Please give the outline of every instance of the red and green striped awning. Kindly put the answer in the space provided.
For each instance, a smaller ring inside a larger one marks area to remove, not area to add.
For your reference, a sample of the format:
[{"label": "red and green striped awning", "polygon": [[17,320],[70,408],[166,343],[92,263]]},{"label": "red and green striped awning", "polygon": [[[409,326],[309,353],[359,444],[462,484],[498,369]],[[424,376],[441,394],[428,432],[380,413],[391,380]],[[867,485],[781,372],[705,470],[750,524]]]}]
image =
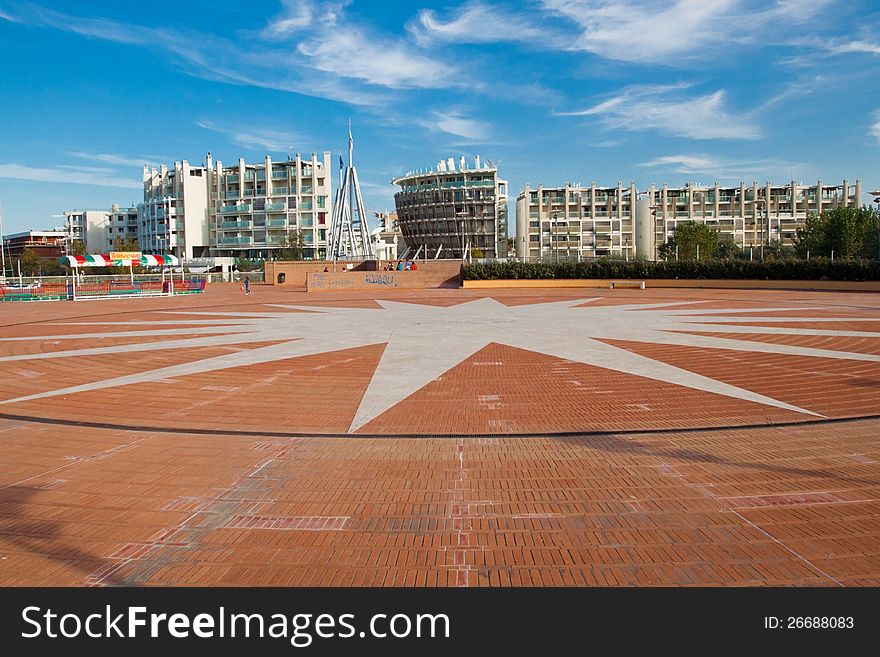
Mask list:
[{"label": "red and green striped awning", "polygon": [[140,265],[145,266],[179,266],[179,260],[176,256],[170,255],[162,255],[142,254],[140,260]]},{"label": "red and green striped awning", "polygon": [[176,256],[170,255],[164,255],[142,254],[138,260],[112,260],[109,254],[97,254],[93,255],[68,255],[60,258],[60,263],[74,268],[83,267],[102,267],[118,265],[165,266],[179,266],[179,260]]}]

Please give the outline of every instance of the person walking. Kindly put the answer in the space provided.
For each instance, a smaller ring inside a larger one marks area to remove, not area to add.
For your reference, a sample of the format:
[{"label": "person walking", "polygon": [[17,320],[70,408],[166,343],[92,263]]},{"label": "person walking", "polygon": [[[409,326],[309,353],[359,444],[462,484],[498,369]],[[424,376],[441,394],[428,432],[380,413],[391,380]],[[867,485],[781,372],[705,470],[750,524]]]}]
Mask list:
[{"label": "person walking", "polygon": [[251,293],[250,290],[250,282],[249,275],[245,277],[244,285],[245,295],[249,295]]}]

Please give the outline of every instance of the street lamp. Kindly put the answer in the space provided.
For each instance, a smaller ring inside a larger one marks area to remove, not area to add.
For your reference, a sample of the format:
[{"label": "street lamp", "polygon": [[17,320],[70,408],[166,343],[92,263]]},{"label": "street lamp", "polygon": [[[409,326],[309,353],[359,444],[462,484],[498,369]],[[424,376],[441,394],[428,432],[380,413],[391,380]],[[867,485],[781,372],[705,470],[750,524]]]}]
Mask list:
[{"label": "street lamp", "polygon": [[465,250],[466,246],[464,230],[465,218],[470,216],[468,212],[463,210],[463,211],[455,213],[458,218],[460,243],[461,247],[461,255],[463,261],[465,258]]},{"label": "street lamp", "polygon": [[877,207],[877,211],[876,215],[878,231],[878,259],[880,259],[880,189],[873,191],[869,193],[874,197],[873,200]]},{"label": "street lamp", "polygon": [[3,233],[2,214],[2,207],[0,207],[0,261],[2,261],[2,271],[0,271],[0,278],[4,283],[6,279],[6,274],[5,251],[6,253],[5,238]]},{"label": "street lamp", "polygon": [[[655,204],[648,207],[652,215],[653,232],[652,235],[653,249],[652,260],[656,261],[658,258],[658,251],[656,235],[657,223],[657,212],[662,206]],[[665,241],[665,233],[664,235],[664,243]]]},{"label": "street lamp", "polygon": [[553,245],[554,257],[554,262],[558,263],[558,212],[554,211],[551,215],[552,216],[551,229],[551,244]]},{"label": "street lamp", "polygon": [[[764,225],[762,215],[762,210],[765,200],[756,198],[753,202],[757,210],[757,219],[760,224],[761,232],[760,257],[763,262],[764,259],[764,248],[765,242]],[[769,237],[769,226],[767,232]]]}]

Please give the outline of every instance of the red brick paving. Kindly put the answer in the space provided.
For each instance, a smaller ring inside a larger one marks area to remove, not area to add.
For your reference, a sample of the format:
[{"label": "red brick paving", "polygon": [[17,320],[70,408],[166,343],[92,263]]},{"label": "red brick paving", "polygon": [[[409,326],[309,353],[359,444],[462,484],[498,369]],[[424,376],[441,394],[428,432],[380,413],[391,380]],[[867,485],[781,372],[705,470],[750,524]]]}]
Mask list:
[{"label": "red brick paving", "polygon": [[[759,393],[829,417],[847,417],[880,414],[880,363],[815,357],[808,358],[797,356],[663,345],[617,340],[603,340],[608,343],[657,360],[688,369],[702,375]],[[767,409],[760,417],[772,418]]]},{"label": "red brick paving", "polygon": [[275,441],[274,450],[250,438],[69,429],[0,421],[3,486],[0,490],[0,584],[7,585],[451,585],[875,585],[880,579],[880,422],[874,420],[792,428],[571,438],[351,439],[316,438]]},{"label": "red brick paving", "polygon": [[[235,431],[241,429],[269,432],[343,433],[347,432],[384,347],[376,345],[366,347],[177,377],[169,380],[83,392],[58,397],[16,403],[0,409],[13,413],[65,419],[80,418],[113,424]],[[237,346],[199,350],[196,354],[203,358],[234,351]],[[180,355],[177,361],[184,362],[193,357]],[[133,397],[139,401],[135,406],[129,405]],[[148,368],[157,367],[154,357]]]},{"label": "red brick paving", "polygon": [[846,352],[880,355],[880,337],[827,336],[793,335],[755,333],[748,333],[748,329],[744,328],[742,333],[723,333],[692,331],[688,331],[687,334],[731,339],[806,347],[829,350],[848,351]]},{"label": "red brick paving", "polygon": [[[11,399],[41,392],[188,362],[195,358],[208,358],[265,345],[272,345],[273,341],[191,349],[174,348],[104,355],[92,355],[74,356],[56,359],[48,358],[0,363],[0,399]],[[43,417],[56,417],[60,415],[53,410],[73,397],[68,396],[47,399],[19,402],[0,408],[0,412],[25,413],[35,413]],[[101,410],[109,401],[112,390],[99,390],[89,406],[79,406],[78,410],[68,408],[62,409],[62,416],[71,419],[81,419]],[[138,412],[137,408],[150,401],[148,397],[137,396],[137,405],[130,409],[134,414]],[[119,417],[120,413],[115,409],[105,409]],[[179,392],[173,394],[176,400],[183,399]],[[130,405],[130,396],[124,406]],[[75,343],[71,348],[79,348]]]},{"label": "red brick paving", "polygon": [[[0,419],[0,585],[341,585],[374,586],[793,585],[879,585],[880,572],[880,420],[770,428],[570,437],[384,438],[260,438],[69,427]],[[873,411],[878,388],[851,382],[877,382],[877,365],[848,361],[825,362],[738,352],[739,365],[712,352],[627,343],[628,347],[769,394],[831,414]],[[516,403],[507,416],[548,403],[545,392],[573,395],[561,382],[582,366],[493,344],[443,377],[449,386],[430,384],[415,395],[438,394],[479,426],[490,419],[491,390],[505,384],[504,372],[473,366],[478,358],[499,359],[514,382],[539,377],[538,393],[512,388]],[[638,302],[684,299],[718,301],[723,308],[738,302],[839,306],[843,315],[880,303],[875,295],[738,291],[546,291],[507,290],[496,295],[506,303],[598,296]],[[26,324],[99,312],[116,321],[146,306],[113,302],[25,304],[0,317],[10,335]],[[310,296],[256,286],[248,299],[218,287],[188,303],[204,308],[250,310],[261,303],[314,303]],[[692,420],[724,416],[727,399],[707,401],[694,392],[665,390],[662,384],[650,393]],[[594,404],[583,418],[601,428],[616,418],[620,427],[638,430],[637,413]],[[293,407],[284,397],[257,401],[246,422],[265,422]],[[616,373],[589,372],[591,385],[615,385],[623,399],[639,399],[636,387],[615,380]],[[419,293],[439,302],[485,296],[474,291],[437,290]],[[291,362],[284,395],[293,394],[309,370]],[[225,376],[246,384],[268,374],[255,365]],[[358,382],[336,380],[324,392],[356,397]],[[377,419],[388,423],[409,404],[415,421],[420,407],[409,400]],[[6,371],[4,396],[30,384]],[[140,404],[122,394],[117,401],[123,420]],[[346,356],[364,359],[363,370],[379,356],[366,347]],[[151,309],[194,307],[165,300],[145,300]],[[78,401],[84,416],[102,411],[98,401]],[[370,301],[363,295],[347,295],[332,302]],[[57,363],[52,375],[73,384]],[[418,300],[420,295],[409,291],[394,298]],[[806,361],[819,373],[804,375]],[[17,363],[27,368],[52,360]],[[229,413],[249,413],[241,404]]]},{"label": "red brick paving", "polygon": [[671,427],[680,428],[753,424],[756,417],[777,422],[794,422],[806,419],[799,413],[695,390],[502,345],[492,344],[472,356],[382,415],[360,428],[359,433],[397,434],[410,432],[427,433],[495,434],[633,430]]}]

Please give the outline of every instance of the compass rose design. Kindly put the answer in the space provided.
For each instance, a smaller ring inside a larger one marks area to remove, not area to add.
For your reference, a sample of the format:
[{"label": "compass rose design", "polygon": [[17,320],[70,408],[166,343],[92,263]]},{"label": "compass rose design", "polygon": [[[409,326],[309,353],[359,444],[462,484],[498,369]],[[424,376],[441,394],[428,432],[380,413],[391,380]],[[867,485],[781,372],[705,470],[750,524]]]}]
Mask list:
[{"label": "compass rose design", "polygon": [[[270,344],[136,373],[117,376],[0,401],[0,408],[27,401],[123,386],[374,345],[384,345],[382,355],[348,429],[351,434],[488,345],[495,343],[645,378],[803,414],[804,419],[823,417],[818,413],[608,344],[605,339],[666,345],[812,357],[880,362],[878,355],[727,338],[717,334],[741,334],[746,323],[749,333],[785,335],[880,337],[880,333],[803,328],[797,326],[805,322],[867,321],[867,317],[840,318],[775,316],[778,311],[791,311],[790,307],[753,309],[694,309],[693,301],[646,304],[599,305],[591,298],[509,306],[487,297],[447,306],[379,300],[376,308],[271,304],[250,312],[194,310],[162,312],[163,320],[111,322],[117,331],[88,332],[88,326],[108,326],[106,322],[80,322],[84,333],[7,338],[1,340],[66,340],[71,338],[146,337],[153,341],[0,357],[0,362],[106,355],[172,349],[180,350],[233,345]],[[759,322],[783,323],[785,328],[754,326]],[[188,315],[186,321],[175,318],[175,313]],[[824,308],[798,308],[803,313]],[[297,427],[280,427],[295,432]]]}]

